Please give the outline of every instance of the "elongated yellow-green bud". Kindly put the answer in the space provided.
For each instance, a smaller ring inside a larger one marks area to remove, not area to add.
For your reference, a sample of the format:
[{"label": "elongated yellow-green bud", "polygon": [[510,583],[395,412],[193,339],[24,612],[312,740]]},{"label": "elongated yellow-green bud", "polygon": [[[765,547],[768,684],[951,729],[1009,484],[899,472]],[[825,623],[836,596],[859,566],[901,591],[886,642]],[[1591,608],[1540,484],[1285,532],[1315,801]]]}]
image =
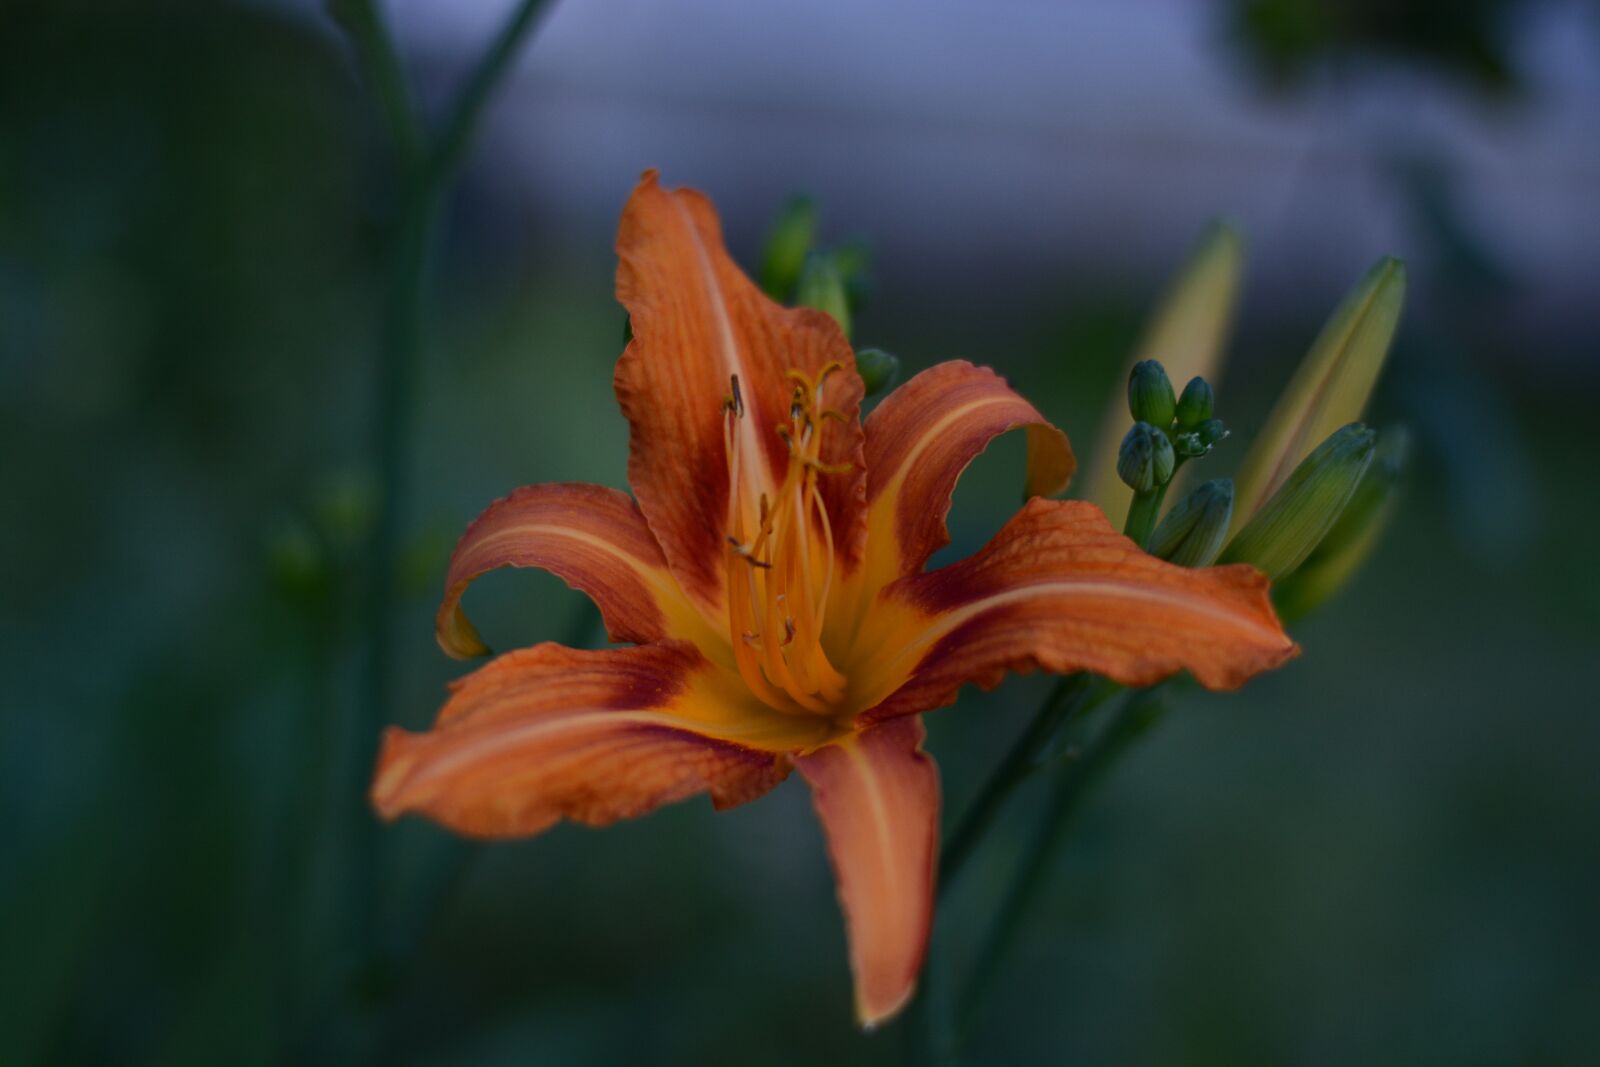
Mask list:
[{"label": "elongated yellow-green bud", "polygon": [[1379,439],[1372,462],[1339,519],[1299,569],[1275,591],[1274,598],[1285,621],[1304,617],[1340,590],[1363,565],[1380,538],[1394,512],[1410,456],[1410,435],[1401,427],[1385,430]]},{"label": "elongated yellow-green bud", "polygon": [[889,388],[898,376],[900,364],[897,358],[889,353],[877,348],[862,348],[855,353],[856,367],[865,387],[865,395],[871,397]]},{"label": "elongated yellow-green bud", "polygon": [[1162,365],[1157,360],[1144,360],[1135,365],[1129,377],[1128,390],[1129,409],[1133,418],[1164,430],[1172,427],[1176,411],[1176,400],[1171,383]]},{"label": "elongated yellow-green bud", "polygon": [[[1244,242],[1239,232],[1221,224],[1213,226],[1203,237],[1147,322],[1141,342],[1126,367],[1129,373],[1136,362],[1158,359],[1174,381],[1186,381],[1197,375],[1216,380],[1221,367],[1224,345],[1234,312],[1244,256]],[[1126,415],[1120,395],[1108,403],[1081,485],[1082,497],[1100,505],[1114,526],[1122,526],[1133,494],[1115,477],[1111,461],[1126,428]]]},{"label": "elongated yellow-green bud", "polygon": [[808,255],[814,242],[817,228],[817,210],[809,197],[799,196],[789,201],[769,232],[763,253],[761,272],[762,290],[775,300],[786,302],[796,290]]},{"label": "elongated yellow-green bud", "polygon": [[1218,555],[1226,538],[1233,505],[1234,493],[1231,479],[1218,479],[1202,483],[1169,511],[1151,535],[1148,551],[1157,557],[1185,567],[1207,567]]},{"label": "elongated yellow-green bud", "polygon": [[1397,260],[1386,256],[1370,269],[1328,320],[1272,411],[1242,463],[1238,477],[1234,522],[1236,529],[1251,518],[1312,449],[1338,427],[1359,419],[1385,362],[1402,307],[1406,285],[1405,267]]},{"label": "elongated yellow-green bud", "polygon": [[796,304],[827,312],[836,320],[848,338],[851,330],[851,318],[848,299],[842,276],[833,257],[827,253],[813,252],[806,258],[796,294]]},{"label": "elongated yellow-green bud", "polygon": [[1217,562],[1253,564],[1275,582],[1292,574],[1325,537],[1347,505],[1373,457],[1375,434],[1357,422],[1339,429],[1302,461],[1256,514],[1227,545]]}]

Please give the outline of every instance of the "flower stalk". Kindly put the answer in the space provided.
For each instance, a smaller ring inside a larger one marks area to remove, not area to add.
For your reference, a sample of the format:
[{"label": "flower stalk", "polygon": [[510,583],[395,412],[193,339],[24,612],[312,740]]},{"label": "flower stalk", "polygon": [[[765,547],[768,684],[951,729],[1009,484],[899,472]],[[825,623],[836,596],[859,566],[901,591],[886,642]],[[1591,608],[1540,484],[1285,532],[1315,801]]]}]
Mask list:
[{"label": "flower stalk", "polygon": [[545,0],[521,0],[469,77],[437,135],[431,137],[415,105],[388,23],[375,0],[330,0],[327,11],[348,37],[360,73],[369,86],[390,135],[398,165],[401,194],[393,225],[390,271],[374,383],[373,465],[381,488],[369,549],[364,628],[370,641],[361,700],[356,703],[351,765],[345,777],[356,817],[351,832],[347,907],[357,946],[358,967],[370,967],[379,947],[377,825],[365,812],[366,776],[376,752],[373,739],[391,704],[395,624],[394,585],[404,518],[409,500],[410,436],[407,432],[416,372],[422,349],[422,321],[426,277],[443,196],[476,131],[485,108],[528,33]]}]

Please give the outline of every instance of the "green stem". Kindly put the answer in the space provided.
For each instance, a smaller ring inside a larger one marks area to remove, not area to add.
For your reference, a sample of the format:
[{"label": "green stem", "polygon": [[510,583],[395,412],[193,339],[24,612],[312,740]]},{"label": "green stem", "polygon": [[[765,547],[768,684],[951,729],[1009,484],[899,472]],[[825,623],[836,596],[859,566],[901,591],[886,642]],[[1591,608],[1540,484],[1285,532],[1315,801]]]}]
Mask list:
[{"label": "green stem", "polygon": [[1081,673],[1060,678],[967,809],[941,850],[937,889],[941,896],[949,889],[1005,802],[1034,769],[1039,756],[1064,722],[1081,709],[1093,686],[1093,676]]},{"label": "green stem", "polygon": [[[1116,684],[1084,672],[1059,679],[1024,729],[982,787],[941,849],[936,895],[942,898],[948,891],[1005,804],[1018,787],[1039,768],[1041,756],[1067,723],[1093,709],[1118,690]],[[940,993],[937,955],[931,944],[919,992],[908,1013],[904,1037],[906,1062],[941,1064],[953,1061],[954,1035],[945,1023],[944,1005],[933,1003]]]},{"label": "green stem", "polygon": [[1051,867],[1064,825],[1089,787],[1111,768],[1122,754],[1160,718],[1167,705],[1156,690],[1146,690],[1124,708],[1082,757],[1060,770],[1032,843],[977,954],[972,972],[958,999],[958,1037],[968,1033],[982,1002],[1043,882],[1043,876]]},{"label": "green stem", "polygon": [[1141,548],[1146,547],[1159,517],[1160,510],[1170,482],[1145,492],[1136,492],[1128,510],[1123,532]]},{"label": "green stem", "polygon": [[548,0],[521,0],[516,9],[503,25],[490,48],[480,60],[456,98],[428,161],[428,178],[435,183],[448,182],[473,140],[488,102],[518,53],[535,19]]},{"label": "green stem", "polygon": [[380,880],[377,824],[366,808],[367,776],[373,763],[381,725],[391,710],[395,616],[394,582],[403,522],[409,500],[410,436],[407,431],[422,342],[421,322],[426,271],[441,203],[449,178],[470,144],[484,108],[526,36],[543,0],[522,0],[458,96],[445,128],[430,150],[425,128],[418,116],[387,24],[374,0],[330,0],[329,9],[346,31],[394,140],[401,161],[403,193],[397,217],[376,376],[373,457],[380,488],[379,511],[369,545],[365,623],[370,642],[362,699],[357,706],[348,789],[351,817],[349,909],[360,967],[375,964],[379,942],[378,892]]},{"label": "green stem", "polygon": [[367,775],[376,757],[376,747],[383,723],[391,711],[395,637],[395,575],[404,519],[409,504],[410,436],[407,431],[421,342],[422,295],[438,204],[432,190],[414,180],[406,191],[397,230],[376,379],[377,390],[373,449],[380,494],[379,511],[367,552],[369,570],[365,618],[370,644],[353,748],[356,755],[349,782],[355,827],[350,844],[352,872],[349,906],[360,959],[369,960],[378,944],[378,824],[366,806]]},{"label": "green stem", "polygon": [[419,119],[387,21],[375,0],[328,0],[327,7],[329,13],[350,40],[358,66],[368,84],[402,165],[408,172],[420,162],[424,150],[425,132]]}]

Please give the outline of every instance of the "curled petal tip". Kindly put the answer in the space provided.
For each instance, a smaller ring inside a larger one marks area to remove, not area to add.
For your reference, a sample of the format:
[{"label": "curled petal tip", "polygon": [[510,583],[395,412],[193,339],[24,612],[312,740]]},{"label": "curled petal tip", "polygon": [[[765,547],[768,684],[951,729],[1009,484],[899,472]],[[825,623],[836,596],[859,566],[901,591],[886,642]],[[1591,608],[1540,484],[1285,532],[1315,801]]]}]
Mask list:
[{"label": "curled petal tip", "polygon": [[474,625],[459,605],[455,603],[448,612],[442,612],[436,624],[436,639],[442,650],[450,657],[459,660],[469,660],[489,655],[491,651],[481,638]]}]

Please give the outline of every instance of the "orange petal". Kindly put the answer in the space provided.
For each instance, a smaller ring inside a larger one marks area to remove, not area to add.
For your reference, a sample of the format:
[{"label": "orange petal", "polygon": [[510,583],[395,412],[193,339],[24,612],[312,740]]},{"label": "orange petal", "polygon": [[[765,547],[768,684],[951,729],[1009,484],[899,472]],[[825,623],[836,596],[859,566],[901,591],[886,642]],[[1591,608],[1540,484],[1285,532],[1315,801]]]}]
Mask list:
[{"label": "orange petal", "polygon": [[457,683],[433,730],[419,735],[391,727],[385,735],[371,792],[372,803],[386,820],[417,811],[461,833],[485,838],[537,834],[561,818],[601,826],[707,790],[719,809],[760,796],[787,775],[786,750],[821,743],[825,722],[777,714],[752,701],[726,672],[709,664],[690,644],[678,642],[664,645],[583,651],[546,644],[505,654]]},{"label": "orange petal", "polygon": [[730,380],[737,375],[746,413],[739,421],[746,500],[753,509],[761,491],[771,494],[787,465],[788,450],[775,428],[786,421],[795,384],[784,376],[793,368],[814,379],[829,362],[845,368],[828,378],[825,404],[847,417],[844,424],[829,422],[821,460],[831,465],[852,464],[852,471],[821,479],[835,540],[847,561],[857,558],[864,536],[862,438],[857,418],[863,390],[849,345],[833,318],[812,309],[786,309],[770,300],[743,274],[725,250],[715,209],[700,192],[663,189],[649,170],[634,191],[619,223],[617,296],[630,313],[634,338],[616,366],[615,391],[632,430],[628,478],[669,565],[687,594],[714,615],[722,603],[730,489],[723,437]]},{"label": "orange petal", "polygon": [[1266,577],[1247,565],[1191,570],[1166,563],[1146,554],[1112,529],[1098,508],[1086,502],[1032,500],[978,554],[939,570],[906,578],[884,590],[866,631],[886,635],[881,646],[862,656],[873,672],[862,696],[867,707],[882,693],[885,699],[864,714],[861,721],[877,721],[952,703],[964,682],[994,688],[1007,671],[1093,671],[1130,686],[1147,686],[1185,668],[1209,689],[1230,689],[1294,656],[1298,649],[1283,631],[1271,607]]},{"label": "orange petal", "polygon": [[1076,464],[1066,437],[991,370],[954,360],[922,372],[891,393],[873,412],[866,423],[866,458],[868,469],[868,567],[875,587],[920,570],[932,554],[949,541],[945,520],[959,475],[995,437],[1016,427],[1028,427],[1029,457],[1025,491],[1030,495],[1051,495],[1066,487]]},{"label": "orange petal", "polygon": [[796,759],[795,764],[812,787],[815,808],[825,830],[846,921],[858,1019],[869,1029],[898,1012],[909,1001],[924,959],[933,914],[940,793],[937,770],[931,758],[920,750],[925,733],[919,717],[906,717],[874,727]]},{"label": "orange petal", "polygon": [[459,604],[468,585],[482,573],[503,566],[538,567],[547,570],[589,595],[599,607],[612,640],[644,643],[681,635],[710,650],[726,643],[721,630],[708,626],[681,594],[640,512],[625,493],[599,486],[580,484],[545,484],[521,488],[490,505],[466,530],[455,549],[446,578],[446,593],[436,616],[436,635],[443,650],[459,659],[489,652]]}]

